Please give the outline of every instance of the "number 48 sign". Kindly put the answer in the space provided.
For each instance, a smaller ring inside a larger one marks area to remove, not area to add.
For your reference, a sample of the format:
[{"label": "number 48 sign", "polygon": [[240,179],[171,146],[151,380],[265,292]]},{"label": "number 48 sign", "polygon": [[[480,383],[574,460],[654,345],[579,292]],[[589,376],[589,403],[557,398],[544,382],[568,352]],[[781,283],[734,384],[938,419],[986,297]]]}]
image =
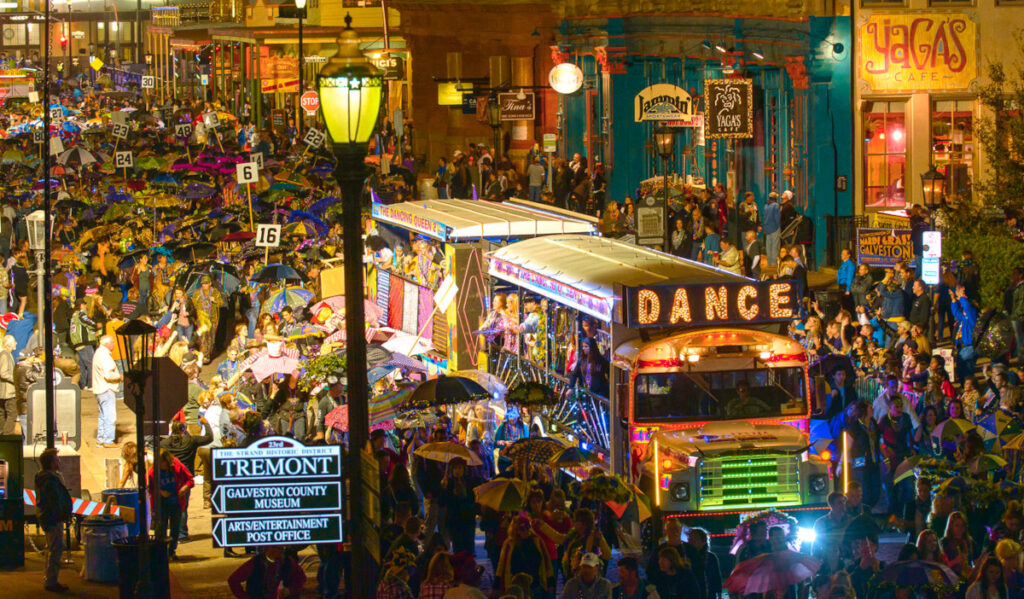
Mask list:
[{"label": "number 48 sign", "polygon": [[280,239],[281,225],[273,224],[259,224],[257,227],[257,234],[255,244],[258,247],[278,247],[280,244]]}]

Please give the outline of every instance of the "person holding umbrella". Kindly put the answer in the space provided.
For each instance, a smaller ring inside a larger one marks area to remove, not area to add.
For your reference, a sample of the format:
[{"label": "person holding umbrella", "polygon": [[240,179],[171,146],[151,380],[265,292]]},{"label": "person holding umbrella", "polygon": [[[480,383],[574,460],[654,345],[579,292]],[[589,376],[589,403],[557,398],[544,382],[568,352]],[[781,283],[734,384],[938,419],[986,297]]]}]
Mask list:
[{"label": "person holding umbrella", "polygon": [[224,303],[221,292],[212,286],[212,278],[208,275],[203,275],[200,281],[200,287],[192,297],[192,303],[198,318],[199,327],[196,331],[200,339],[200,346],[203,356],[214,356],[214,337],[216,333],[219,320],[220,310]]}]

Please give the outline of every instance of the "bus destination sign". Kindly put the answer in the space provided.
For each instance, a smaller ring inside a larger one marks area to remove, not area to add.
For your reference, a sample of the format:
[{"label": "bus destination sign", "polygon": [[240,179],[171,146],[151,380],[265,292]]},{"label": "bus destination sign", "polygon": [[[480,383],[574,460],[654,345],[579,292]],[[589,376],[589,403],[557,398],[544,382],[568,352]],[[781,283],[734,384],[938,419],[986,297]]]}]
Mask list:
[{"label": "bus destination sign", "polygon": [[628,287],[624,289],[626,325],[631,328],[674,326],[698,326],[731,323],[758,323],[786,321],[796,318],[801,294],[801,283],[795,280],[758,281],[732,283],[690,284]]}]

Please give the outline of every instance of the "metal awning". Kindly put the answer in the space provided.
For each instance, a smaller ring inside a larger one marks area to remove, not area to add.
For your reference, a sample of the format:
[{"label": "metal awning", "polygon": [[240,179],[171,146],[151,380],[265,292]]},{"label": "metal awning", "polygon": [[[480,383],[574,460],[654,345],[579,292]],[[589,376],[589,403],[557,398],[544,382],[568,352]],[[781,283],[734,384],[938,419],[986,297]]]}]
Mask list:
[{"label": "metal awning", "polygon": [[594,224],[584,219],[574,218],[519,205],[478,200],[429,200],[388,205],[375,202],[372,207],[372,215],[375,220],[395,225],[441,241],[457,242],[484,239],[503,239],[508,240],[539,236],[571,233],[589,235],[595,232]]},{"label": "metal awning", "polygon": [[492,277],[509,282],[579,310],[607,322],[612,321],[613,309],[620,298],[616,296],[616,284],[627,287],[676,283],[740,283],[752,280],[718,268],[609,238],[578,235],[554,235],[514,243],[488,254],[489,272]]}]

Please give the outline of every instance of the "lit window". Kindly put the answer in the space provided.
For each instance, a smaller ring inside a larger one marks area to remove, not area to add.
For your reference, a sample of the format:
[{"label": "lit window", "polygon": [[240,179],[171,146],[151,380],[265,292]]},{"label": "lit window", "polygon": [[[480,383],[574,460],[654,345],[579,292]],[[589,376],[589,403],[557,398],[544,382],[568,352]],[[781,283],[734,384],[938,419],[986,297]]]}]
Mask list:
[{"label": "lit window", "polygon": [[971,193],[974,169],[973,110],[974,102],[970,100],[932,100],[931,140],[931,160],[935,167],[944,177],[945,195],[949,198],[971,199]]},{"label": "lit window", "polygon": [[872,209],[902,208],[906,205],[905,190],[906,136],[905,102],[869,102],[864,117],[864,140],[865,208]]}]

